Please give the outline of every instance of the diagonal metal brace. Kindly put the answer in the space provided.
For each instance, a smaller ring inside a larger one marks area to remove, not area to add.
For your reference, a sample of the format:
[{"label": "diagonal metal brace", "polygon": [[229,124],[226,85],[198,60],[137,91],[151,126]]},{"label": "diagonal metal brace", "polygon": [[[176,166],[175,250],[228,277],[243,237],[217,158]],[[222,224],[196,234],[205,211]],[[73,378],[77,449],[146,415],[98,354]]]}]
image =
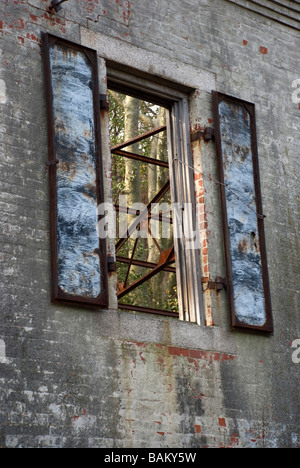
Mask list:
[{"label": "diagonal metal brace", "polygon": [[175,255],[174,246],[169,249],[161,253],[160,259],[158,263],[154,269],[148,273],[143,276],[128,287],[124,287],[124,285],[119,285],[118,298],[119,300],[126,295],[138,287],[145,282],[149,280],[160,272],[164,270],[166,267],[175,262]]},{"label": "diagonal metal brace", "polygon": [[138,215],[137,219],[130,225],[127,231],[127,234],[125,233],[122,235],[116,245],[116,252],[118,252],[126,242],[144,218],[148,216],[151,211],[153,207],[153,205],[156,205],[163,197],[168,191],[170,188],[170,181],[168,181],[149,203],[144,211]]}]

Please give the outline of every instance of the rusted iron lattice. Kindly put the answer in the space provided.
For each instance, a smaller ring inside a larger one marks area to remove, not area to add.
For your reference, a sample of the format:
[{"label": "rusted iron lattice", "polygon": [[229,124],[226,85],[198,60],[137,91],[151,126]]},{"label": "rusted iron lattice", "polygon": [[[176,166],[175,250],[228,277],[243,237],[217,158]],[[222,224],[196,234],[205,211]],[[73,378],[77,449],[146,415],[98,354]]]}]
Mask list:
[{"label": "rusted iron lattice", "polygon": [[[174,244],[164,252],[152,235],[150,228],[147,229],[160,253],[159,261],[155,264],[150,262],[138,260],[134,258],[139,238],[136,238],[132,249],[131,254],[128,258],[118,255],[121,249],[130,238],[135,231],[140,229],[142,221],[152,219],[161,222],[167,222],[172,224],[172,218],[166,217],[161,214],[155,214],[151,212],[154,206],[160,202],[170,189],[170,182],[169,179],[148,204],[145,210],[141,212],[125,207],[115,205],[116,211],[138,216],[128,228],[127,232],[122,234],[116,244],[116,262],[128,265],[124,283],[122,284],[118,283],[118,297],[119,301],[124,297],[149,280],[162,271],[172,273],[176,273],[176,268],[171,265],[175,263],[175,257]],[[166,131],[167,127],[164,125],[113,147],[111,150],[112,154],[118,155],[139,161],[143,163],[156,165],[168,169],[169,163],[123,150],[125,148],[131,146],[136,143],[143,141],[160,133]],[[149,308],[126,304],[119,303],[119,308],[121,309],[162,315],[174,317],[178,317],[178,313],[173,311]],[[131,284],[128,284],[131,266],[137,266],[150,269],[150,271]]]}]

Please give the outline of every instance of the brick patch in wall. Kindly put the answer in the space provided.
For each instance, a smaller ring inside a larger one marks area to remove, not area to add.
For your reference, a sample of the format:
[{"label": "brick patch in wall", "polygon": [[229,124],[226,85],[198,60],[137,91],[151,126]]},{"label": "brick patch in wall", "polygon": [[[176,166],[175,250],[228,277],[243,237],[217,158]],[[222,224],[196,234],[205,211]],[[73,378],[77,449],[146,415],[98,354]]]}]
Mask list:
[{"label": "brick patch in wall", "polygon": [[[188,359],[191,361],[195,359],[209,361],[209,362],[218,361],[222,362],[227,361],[231,361],[235,360],[237,356],[233,354],[211,351],[196,349],[183,348],[179,347],[157,344],[154,345],[159,348],[159,349],[166,352],[169,356],[190,358]],[[140,348],[146,349],[149,346],[154,344],[150,343],[130,341],[125,342],[130,345],[131,344]]]}]

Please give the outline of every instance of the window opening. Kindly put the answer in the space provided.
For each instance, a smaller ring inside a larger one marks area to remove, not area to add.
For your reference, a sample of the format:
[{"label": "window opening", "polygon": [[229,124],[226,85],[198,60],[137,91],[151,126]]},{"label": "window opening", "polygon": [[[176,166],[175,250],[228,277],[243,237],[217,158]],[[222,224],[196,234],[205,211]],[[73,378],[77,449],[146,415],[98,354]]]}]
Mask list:
[{"label": "window opening", "polygon": [[169,168],[167,124],[166,123],[168,109],[144,100],[114,91],[109,90],[109,114],[112,158],[112,184],[114,204],[117,216],[117,227],[116,251],[119,309],[129,310],[179,317],[175,261]]}]

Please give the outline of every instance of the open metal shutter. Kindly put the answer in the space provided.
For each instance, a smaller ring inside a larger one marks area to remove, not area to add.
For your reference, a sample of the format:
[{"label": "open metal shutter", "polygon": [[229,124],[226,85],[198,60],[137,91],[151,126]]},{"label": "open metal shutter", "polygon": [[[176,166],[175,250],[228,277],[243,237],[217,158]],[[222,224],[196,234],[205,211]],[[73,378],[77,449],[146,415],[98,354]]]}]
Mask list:
[{"label": "open metal shutter", "polygon": [[224,236],[227,271],[227,283],[232,325],[234,327],[250,328],[267,332],[273,332],[273,325],[264,228],[264,217],[262,208],[257,143],[255,113],[255,105],[217,92],[213,92],[213,96],[217,151],[218,157],[223,217]]},{"label": "open metal shutter", "polygon": [[106,307],[108,302],[106,247],[104,240],[99,239],[97,228],[98,219],[97,208],[103,201],[103,176],[101,156],[100,111],[98,84],[97,55],[95,51],[45,33],[43,39],[43,52],[45,73],[48,121],[49,153],[50,203],[52,263],[52,300]]}]

